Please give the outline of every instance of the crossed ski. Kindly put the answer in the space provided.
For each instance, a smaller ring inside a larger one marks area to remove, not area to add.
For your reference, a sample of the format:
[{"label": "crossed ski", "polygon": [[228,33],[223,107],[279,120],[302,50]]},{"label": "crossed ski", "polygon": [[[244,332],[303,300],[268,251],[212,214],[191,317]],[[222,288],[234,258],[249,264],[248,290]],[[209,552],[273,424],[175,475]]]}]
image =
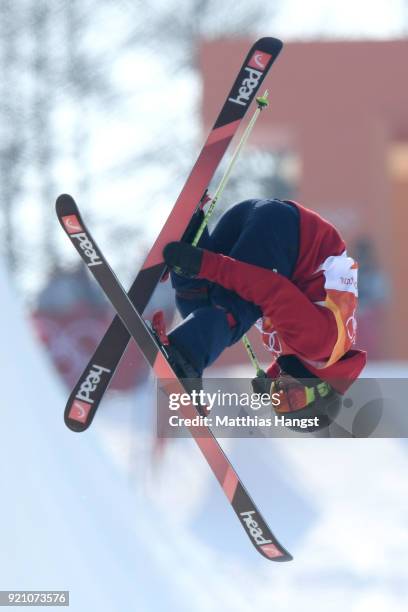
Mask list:
[{"label": "crossed ski", "polygon": [[[141,316],[166,269],[162,256],[163,248],[168,242],[181,239],[200,208],[200,203],[217,168],[259,88],[282,47],[281,41],[273,38],[262,38],[251,47],[198,158],[167,220],[128,293],[122,287],[84,223],[72,196],[61,195],[57,201],[57,214],[63,229],[114,307],[117,313],[68,399],[64,415],[67,426],[74,431],[83,431],[89,427],[131,337],[133,337],[145,358],[152,367],[158,378],[171,380],[172,391],[182,393],[187,391],[172,369],[163,350]],[[191,433],[224,491],[253,545],[264,557],[276,561],[287,561],[293,558],[277,540],[254,504],[228,459],[209,428],[204,425],[190,428]],[[183,417],[191,419],[198,415],[196,407],[191,404],[182,408]]]},{"label": "crossed ski", "polygon": [[[62,195],[57,199],[56,208],[58,217],[62,227],[92,274],[117,312],[123,323],[140,348],[145,358],[153,369],[158,378],[170,381],[171,392],[183,393],[187,391],[172,369],[155,337],[138,312],[107,262],[98,246],[88,230],[72,197],[68,195]],[[189,427],[191,433],[226,495],[249,538],[259,553],[268,559],[276,561],[288,561],[293,558],[278,541],[273,534],[241,482],[237,474],[209,428],[204,425]],[[95,381],[105,374],[104,367],[97,363],[93,363],[91,369],[92,374],[88,384],[72,404],[70,417],[85,421],[87,415],[92,408],[92,396],[91,391]],[[200,414],[192,403],[180,409],[183,418],[192,419]]]},{"label": "crossed ski", "polygon": [[[138,312],[142,315],[165,270],[162,254],[163,247],[169,242],[181,239],[188,225],[198,208],[201,200],[243,118],[282,47],[282,42],[276,38],[260,38],[250,49],[226,98],[219,115],[179,196],[169,216],[128,293],[130,300]],[[109,385],[130,340],[130,334],[119,317],[115,316],[113,320],[72,391],[67,403],[64,416],[66,425],[74,431],[80,432],[88,428]],[[95,388],[92,397],[92,406],[84,419],[78,420],[72,418],[72,406],[79,394],[86,393],[91,386]],[[98,363],[98,370],[93,365]]]}]

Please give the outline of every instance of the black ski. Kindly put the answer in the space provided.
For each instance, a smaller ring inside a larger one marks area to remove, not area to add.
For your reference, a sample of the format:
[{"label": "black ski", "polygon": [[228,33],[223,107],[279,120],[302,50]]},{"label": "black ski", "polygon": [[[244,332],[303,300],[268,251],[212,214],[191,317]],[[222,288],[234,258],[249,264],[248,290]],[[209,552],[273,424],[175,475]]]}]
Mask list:
[{"label": "black ski", "polygon": [[[266,37],[258,40],[250,49],[243,63],[218,117],[182,190],[167,220],[128,293],[130,300],[139,313],[143,313],[153,293],[165,270],[165,266],[162,257],[162,248],[169,242],[181,239],[230,143],[258,90],[282,47],[282,42],[274,38]],[[119,317],[116,315],[91,358],[69,397],[65,410],[64,418],[67,426],[74,431],[84,431],[91,423],[100,402],[110,382],[130,339],[129,333]],[[92,409],[88,412],[85,421],[72,418],[72,405],[80,390],[90,386],[94,387]],[[95,371],[93,364],[99,364],[99,370]]]},{"label": "black ski", "polygon": [[[174,381],[171,392],[186,392],[182,383],[177,377],[166,358],[161,346],[134,306],[87,229],[80,215],[77,205],[69,195],[62,195],[57,199],[56,208],[60,223],[76,249],[99,284],[143,354],[159,378]],[[208,427],[202,424],[198,427],[191,427],[190,431],[225,493],[254,547],[266,558],[275,561],[288,561],[293,558],[278,541],[273,534],[242,484],[236,472]],[[98,383],[106,373],[104,365],[94,361],[91,365],[92,374],[87,385],[79,393],[71,409],[76,411],[75,419],[86,421],[86,416],[91,411]],[[182,415],[187,418],[194,418],[199,414],[195,406],[191,404],[181,408]]]}]

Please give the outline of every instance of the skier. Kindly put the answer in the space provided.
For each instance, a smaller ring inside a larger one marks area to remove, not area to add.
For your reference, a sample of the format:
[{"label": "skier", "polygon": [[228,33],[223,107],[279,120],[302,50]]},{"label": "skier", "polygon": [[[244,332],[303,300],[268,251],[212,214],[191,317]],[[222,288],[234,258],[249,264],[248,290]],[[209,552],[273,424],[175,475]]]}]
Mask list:
[{"label": "skier", "polygon": [[347,253],[345,244],[335,227],[316,213],[296,202],[290,201],[252,199],[234,205],[222,216],[212,233],[204,232],[196,248],[187,242],[172,242],[163,249],[164,260],[171,270],[172,283],[176,293],[176,305],[184,319],[169,335],[171,360],[182,377],[202,377],[203,370],[214,362],[225,348],[235,343],[255,324],[260,329],[265,346],[272,354],[272,362],[264,377],[254,378],[253,385],[255,392],[279,392],[281,401],[276,411],[280,413],[294,413],[300,417],[320,416],[320,427],[326,427],[339,411],[339,398],[359,375],[366,362],[366,352],[352,349],[356,335],[357,264]]}]

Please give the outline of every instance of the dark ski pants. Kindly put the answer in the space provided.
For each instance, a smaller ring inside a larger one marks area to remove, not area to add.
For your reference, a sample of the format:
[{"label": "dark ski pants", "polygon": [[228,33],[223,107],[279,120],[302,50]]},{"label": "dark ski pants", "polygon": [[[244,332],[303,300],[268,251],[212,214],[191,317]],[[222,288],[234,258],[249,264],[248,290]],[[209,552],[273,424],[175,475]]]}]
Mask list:
[{"label": "dark ski pants", "polygon": [[[218,285],[202,279],[187,279],[173,272],[171,276],[176,293],[177,308],[184,319],[169,335],[170,339],[191,363],[200,375],[223,351],[227,347],[237,342],[263,314],[257,305],[243,299],[237,294]],[[232,207],[223,215],[210,235],[206,229],[198,245],[208,250],[230,256],[240,261],[276,271],[287,278],[291,277],[297,261],[299,245],[299,213],[294,204],[277,200],[246,200]]]}]

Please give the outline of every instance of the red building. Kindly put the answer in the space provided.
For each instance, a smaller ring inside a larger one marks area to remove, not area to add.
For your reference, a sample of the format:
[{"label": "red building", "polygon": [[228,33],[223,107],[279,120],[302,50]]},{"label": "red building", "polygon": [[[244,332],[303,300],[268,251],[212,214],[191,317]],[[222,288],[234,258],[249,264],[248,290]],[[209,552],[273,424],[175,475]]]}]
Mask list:
[{"label": "red building", "polygon": [[[408,359],[408,271],[406,251],[408,224],[408,88],[407,84],[408,40],[370,42],[311,42],[286,44],[264,85],[270,91],[270,106],[256,126],[251,141],[261,148],[271,151],[290,150],[298,161],[297,196],[301,202],[332,220],[341,231],[361,265],[360,276],[361,281],[360,344],[367,345],[371,358],[386,359]],[[202,43],[200,54],[204,85],[203,117],[206,132],[210,127],[251,40],[233,39]]]}]

